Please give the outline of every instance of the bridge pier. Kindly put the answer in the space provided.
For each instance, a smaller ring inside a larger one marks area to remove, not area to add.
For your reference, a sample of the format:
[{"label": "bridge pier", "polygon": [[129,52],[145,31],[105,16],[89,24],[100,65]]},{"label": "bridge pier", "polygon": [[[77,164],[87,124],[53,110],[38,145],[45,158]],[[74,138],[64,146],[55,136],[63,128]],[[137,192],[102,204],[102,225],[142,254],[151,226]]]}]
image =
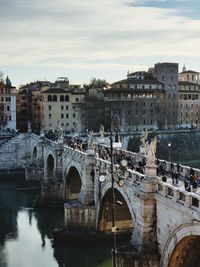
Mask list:
[{"label": "bridge pier", "polygon": [[73,203],[65,203],[64,206],[64,213],[65,227],[73,227],[79,229],[85,229],[90,230],[88,229],[96,230],[96,211],[94,206],[86,206],[76,203],[75,202],[73,206]]},{"label": "bridge pier", "polygon": [[[156,229],[156,202],[154,194],[157,189],[157,178],[152,176],[145,176],[141,181],[139,190],[137,194],[137,201],[138,209],[140,212],[137,216],[137,220],[135,223],[131,239],[131,246],[126,248],[125,250],[119,250],[116,256],[117,260],[117,267],[159,267],[160,256],[158,250],[157,238]],[[151,173],[153,173],[153,170],[147,170]]]},{"label": "bridge pier", "polygon": [[85,180],[83,184],[82,185],[79,200],[82,204],[92,206],[90,205],[94,205],[94,183],[95,173],[94,169],[95,163],[95,157],[93,156],[89,156],[85,161],[85,172],[84,177],[85,175]]}]

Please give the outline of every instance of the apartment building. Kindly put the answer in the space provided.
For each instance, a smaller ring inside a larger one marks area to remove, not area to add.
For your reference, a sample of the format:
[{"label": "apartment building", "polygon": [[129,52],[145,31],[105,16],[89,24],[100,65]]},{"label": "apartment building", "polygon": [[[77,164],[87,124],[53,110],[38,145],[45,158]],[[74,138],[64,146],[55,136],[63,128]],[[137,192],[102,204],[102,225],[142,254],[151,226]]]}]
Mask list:
[{"label": "apartment building", "polygon": [[1,130],[14,131],[16,131],[16,87],[12,86],[12,84],[10,80],[7,75],[7,77],[5,83],[2,79],[0,82],[0,126]]},{"label": "apartment building", "polygon": [[120,128],[122,132],[129,132],[137,130],[142,130],[143,128],[152,129],[161,129],[164,127],[163,104],[165,97],[164,83],[155,79],[151,73],[138,71],[139,72],[129,73],[127,75],[127,79],[121,80],[113,83],[111,88],[105,91],[105,126],[109,129],[110,122],[110,118],[115,114],[119,115],[121,124]]},{"label": "apartment building", "polygon": [[67,88],[57,87],[52,87],[42,92],[42,127],[44,131],[57,130],[55,129],[61,128],[65,131],[69,131],[78,132],[82,131],[84,126],[82,122],[83,122],[82,115],[83,117],[83,111],[82,107],[84,100],[84,94],[83,89],[79,86],[74,86],[72,85]]}]

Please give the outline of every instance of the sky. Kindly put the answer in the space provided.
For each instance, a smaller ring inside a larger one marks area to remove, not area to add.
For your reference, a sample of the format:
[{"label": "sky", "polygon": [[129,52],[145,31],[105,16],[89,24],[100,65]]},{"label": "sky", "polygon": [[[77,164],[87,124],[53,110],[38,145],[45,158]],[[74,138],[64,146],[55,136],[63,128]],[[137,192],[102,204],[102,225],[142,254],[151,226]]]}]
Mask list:
[{"label": "sky", "polygon": [[104,79],[111,82],[126,78],[127,71],[147,70],[159,62],[178,62],[180,72],[184,64],[189,69],[200,71],[200,0],[194,0],[77,0],[0,0],[0,71],[4,71],[4,76],[8,75],[13,85],[17,86],[38,80],[56,81],[57,77],[64,76],[69,78],[70,83],[77,84],[89,83],[90,79],[94,77]]}]

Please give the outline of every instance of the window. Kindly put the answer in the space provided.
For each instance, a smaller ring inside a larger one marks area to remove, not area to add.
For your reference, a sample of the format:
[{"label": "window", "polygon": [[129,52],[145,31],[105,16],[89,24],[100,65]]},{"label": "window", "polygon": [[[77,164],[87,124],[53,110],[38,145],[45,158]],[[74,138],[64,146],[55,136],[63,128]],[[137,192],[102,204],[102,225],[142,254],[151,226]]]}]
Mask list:
[{"label": "window", "polygon": [[76,116],[75,112],[74,114],[73,112],[73,118],[77,117]]},{"label": "window", "polygon": [[47,98],[48,102],[51,102],[52,100],[52,96],[50,95],[49,94]]},{"label": "window", "polygon": [[67,94],[65,97],[65,101],[68,102],[69,102],[69,96]]},{"label": "window", "polygon": [[61,106],[61,110],[65,109],[64,108],[64,106]]},{"label": "window", "polygon": [[64,96],[62,94],[60,97],[60,102],[64,102]]},{"label": "window", "polygon": [[80,101],[79,100],[79,98],[76,98],[76,102]]},{"label": "window", "polygon": [[51,106],[48,106],[48,110],[51,110]]},{"label": "window", "polygon": [[6,102],[10,102],[11,100],[11,98],[10,97],[6,97]]},{"label": "window", "polygon": [[61,114],[61,118],[64,118],[64,114],[62,112]]},{"label": "window", "polygon": [[61,126],[64,126],[64,123],[61,123]]},{"label": "window", "polygon": [[66,110],[70,109],[68,108],[70,107],[66,106]]},{"label": "window", "polygon": [[69,114],[66,114],[66,118],[69,118]]},{"label": "window", "polygon": [[7,111],[10,111],[10,106],[7,106]]},{"label": "window", "polygon": [[53,95],[53,101],[56,102],[57,102],[57,96],[55,95]]},{"label": "window", "polygon": [[50,115],[49,113],[49,119],[53,118],[52,117],[51,113]]}]

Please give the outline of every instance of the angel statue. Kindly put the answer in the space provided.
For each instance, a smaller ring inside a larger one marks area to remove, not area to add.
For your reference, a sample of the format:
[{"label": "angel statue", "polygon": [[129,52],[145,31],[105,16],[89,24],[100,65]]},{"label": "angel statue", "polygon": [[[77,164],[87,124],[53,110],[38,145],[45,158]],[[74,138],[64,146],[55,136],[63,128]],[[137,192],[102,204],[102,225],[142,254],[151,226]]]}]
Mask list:
[{"label": "angel statue", "polygon": [[115,133],[115,141],[113,142],[120,142],[119,130],[120,128],[120,120],[118,115],[115,115],[113,118],[113,126]]},{"label": "angel statue", "polygon": [[151,139],[151,143],[150,143],[147,155],[147,165],[149,165],[150,166],[156,164],[154,163],[156,156],[157,141],[157,137],[155,135],[155,137]]},{"label": "angel statue", "polygon": [[103,140],[104,136],[104,127],[101,123],[100,126],[100,130],[99,128],[100,138],[102,138]]}]

